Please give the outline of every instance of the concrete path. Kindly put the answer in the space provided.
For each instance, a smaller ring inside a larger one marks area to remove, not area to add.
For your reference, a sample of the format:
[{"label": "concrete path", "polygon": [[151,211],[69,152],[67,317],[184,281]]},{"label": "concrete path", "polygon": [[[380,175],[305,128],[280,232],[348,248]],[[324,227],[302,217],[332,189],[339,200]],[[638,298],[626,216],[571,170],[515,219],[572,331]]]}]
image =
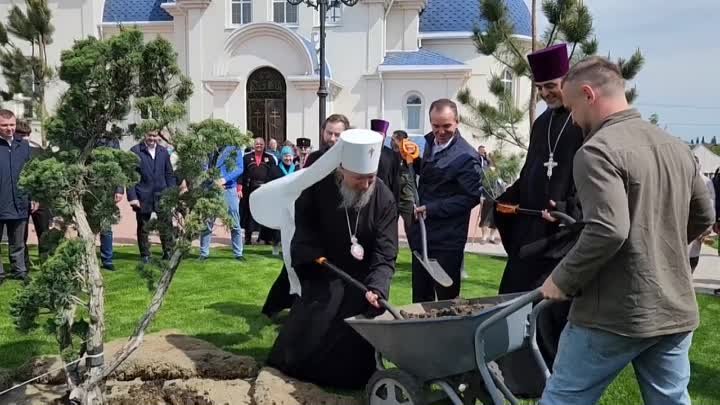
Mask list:
[{"label": "concrete path", "polygon": [[[698,266],[694,274],[694,281],[696,292],[706,294],[713,294],[713,290],[720,289],[720,256],[716,250],[704,244]],[[473,243],[466,244],[466,252],[492,256],[507,257],[507,254],[501,245]]]}]

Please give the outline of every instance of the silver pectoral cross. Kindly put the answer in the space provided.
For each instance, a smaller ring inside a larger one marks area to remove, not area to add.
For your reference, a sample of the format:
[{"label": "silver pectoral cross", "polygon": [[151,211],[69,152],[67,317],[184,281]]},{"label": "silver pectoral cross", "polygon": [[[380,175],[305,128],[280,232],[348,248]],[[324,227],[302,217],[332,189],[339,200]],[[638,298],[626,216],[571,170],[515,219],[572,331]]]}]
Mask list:
[{"label": "silver pectoral cross", "polygon": [[553,168],[558,166],[558,163],[553,160],[553,155],[554,154],[550,153],[548,161],[543,164],[543,166],[547,167],[547,175],[550,180],[552,176]]}]

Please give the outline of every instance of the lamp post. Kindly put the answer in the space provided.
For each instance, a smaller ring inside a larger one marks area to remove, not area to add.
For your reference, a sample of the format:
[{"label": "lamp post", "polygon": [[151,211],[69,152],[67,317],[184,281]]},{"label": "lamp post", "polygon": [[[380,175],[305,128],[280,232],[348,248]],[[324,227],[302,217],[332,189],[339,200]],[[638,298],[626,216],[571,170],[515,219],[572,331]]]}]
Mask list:
[{"label": "lamp post", "polygon": [[320,25],[319,39],[320,43],[319,68],[319,87],[317,92],[319,103],[319,128],[321,128],[326,118],[326,101],[328,92],[325,75],[326,70],[325,61],[325,39],[326,17],[329,6],[338,7],[341,3],[347,6],[351,7],[357,4],[359,0],[287,0],[287,2],[293,5],[298,5],[303,3],[319,11]]}]

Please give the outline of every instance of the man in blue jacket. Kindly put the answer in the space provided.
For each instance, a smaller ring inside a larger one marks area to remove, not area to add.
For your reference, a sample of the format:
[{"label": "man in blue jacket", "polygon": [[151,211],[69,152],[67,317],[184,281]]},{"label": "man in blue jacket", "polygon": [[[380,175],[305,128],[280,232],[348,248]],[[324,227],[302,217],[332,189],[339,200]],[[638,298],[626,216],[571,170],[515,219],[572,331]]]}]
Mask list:
[{"label": "man in blue jacket", "polygon": [[127,197],[129,202],[136,214],[138,244],[142,262],[148,264],[150,257],[149,231],[146,226],[154,212],[157,216],[158,220],[163,223],[160,234],[164,260],[169,259],[174,241],[172,234],[172,223],[170,218],[160,212],[160,201],[162,193],[167,189],[178,185],[177,179],[173,171],[169,154],[166,148],[159,144],[160,137],[157,132],[148,132],[143,142],[131,148],[131,152],[135,153],[139,159],[137,170],[141,178],[139,183],[127,189]]},{"label": "man in blue jacket", "polygon": [[[461,270],[470,219],[471,210],[480,203],[483,172],[477,151],[463,138],[458,130],[459,121],[457,105],[449,99],[439,99],[430,105],[430,119],[433,131],[425,136],[426,144],[419,174],[418,191],[421,205],[415,209],[416,217],[424,216],[427,229],[428,256],[437,260],[453,281],[453,285],[449,287],[442,287],[433,280],[416,257],[413,257],[412,272],[413,302],[421,302],[452,299],[458,297],[461,285]],[[420,247],[421,243],[419,226],[415,221],[411,231],[411,246]]]},{"label": "man in blue jacket", "polygon": [[[229,215],[232,221],[231,238],[233,253],[237,261],[244,261],[241,231],[239,205],[240,201],[237,189],[238,180],[240,179],[244,171],[243,156],[243,152],[242,148],[227,145],[216,159],[211,159],[210,165],[212,160],[216,160],[214,166],[220,170],[221,177],[217,181],[217,185],[224,188],[225,198]],[[206,260],[209,256],[209,251],[215,219],[214,217],[208,221],[208,229],[201,234],[200,253],[199,260]]]},{"label": "man in blue jacket", "polygon": [[[15,139],[16,123],[16,118],[13,112],[0,108],[0,235],[2,235],[3,229],[7,229],[11,266],[11,278],[27,280],[27,269],[25,259],[25,230],[29,215],[28,211],[31,206],[28,194],[22,191],[18,185],[20,175],[24,166],[31,159],[29,143],[25,140]],[[0,259],[0,285],[4,280],[6,276]]]}]

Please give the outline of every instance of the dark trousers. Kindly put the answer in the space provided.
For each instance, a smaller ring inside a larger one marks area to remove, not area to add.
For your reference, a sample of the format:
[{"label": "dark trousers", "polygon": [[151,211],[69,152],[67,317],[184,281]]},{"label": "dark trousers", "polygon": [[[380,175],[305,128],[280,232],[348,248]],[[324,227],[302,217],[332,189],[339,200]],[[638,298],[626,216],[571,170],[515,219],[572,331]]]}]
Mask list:
[{"label": "dark trousers", "polygon": [[[27,269],[25,259],[25,232],[27,220],[0,220],[0,237],[5,229],[7,229],[9,254],[11,269],[11,276],[19,278],[23,278],[27,276]],[[6,275],[3,268],[1,258],[0,260],[0,279],[4,279]]]},{"label": "dark trousers", "polygon": [[[142,258],[147,258],[151,256],[150,250],[149,235],[150,231],[147,228],[147,224],[151,218],[152,213],[142,213],[136,212],[137,228],[137,235],[139,251]],[[163,222],[160,227],[160,238],[164,257],[169,257],[172,253],[171,251],[173,247],[174,241],[172,233],[172,223],[169,218],[162,218],[162,216],[158,215],[158,220]]]},{"label": "dark trousers", "polygon": [[436,259],[453,281],[452,287],[444,287],[435,282],[414,254],[412,260],[412,287],[413,303],[435,301],[437,295],[437,300],[448,300],[458,298],[461,286],[461,267],[464,255],[464,250],[450,251],[433,251],[431,249],[428,253],[429,258]]},{"label": "dark trousers", "polygon": [[[50,222],[52,216],[49,210],[41,206],[41,207],[31,214],[31,218],[33,223],[38,242],[38,253],[41,259],[46,258],[47,252],[43,243],[42,242],[42,236],[49,230]],[[30,269],[29,250],[27,246],[27,242],[29,235],[29,221],[25,221],[25,233],[24,237],[25,247],[25,258],[26,268]]]}]

